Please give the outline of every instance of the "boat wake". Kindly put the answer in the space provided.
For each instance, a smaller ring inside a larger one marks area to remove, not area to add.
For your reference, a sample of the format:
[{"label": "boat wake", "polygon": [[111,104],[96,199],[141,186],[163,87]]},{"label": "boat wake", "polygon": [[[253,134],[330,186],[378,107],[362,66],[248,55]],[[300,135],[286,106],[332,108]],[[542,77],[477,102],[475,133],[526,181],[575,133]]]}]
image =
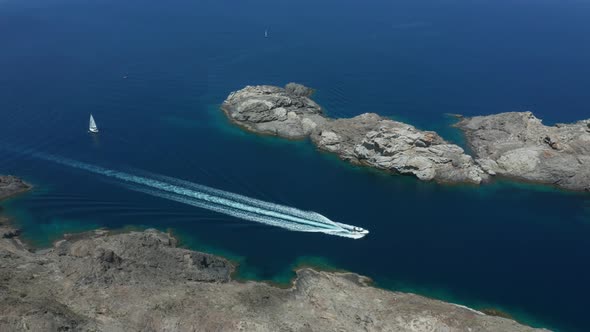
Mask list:
[{"label": "boat wake", "polygon": [[144,176],[135,175],[49,154],[35,152],[31,152],[31,156],[118,180],[122,185],[131,190],[201,208],[238,218],[293,231],[308,232],[319,232],[327,234],[356,239],[364,237],[369,232],[356,226],[337,223],[318,213],[264,201],[233,193],[178,179],[160,175],[148,173]]}]

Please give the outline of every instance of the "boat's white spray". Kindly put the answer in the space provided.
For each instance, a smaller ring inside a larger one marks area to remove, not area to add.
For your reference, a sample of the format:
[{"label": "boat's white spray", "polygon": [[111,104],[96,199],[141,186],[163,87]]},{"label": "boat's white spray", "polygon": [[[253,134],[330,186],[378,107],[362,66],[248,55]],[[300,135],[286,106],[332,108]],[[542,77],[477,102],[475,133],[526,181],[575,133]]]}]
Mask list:
[{"label": "boat's white spray", "polygon": [[283,220],[242,210],[194,199],[181,195],[136,186],[131,185],[126,187],[132,190],[141,192],[153,196],[159,197],[173,201],[225,214],[233,217],[253,221],[267,225],[283,228],[291,231],[304,232],[324,232],[326,229],[310,225],[291,222],[286,222]]},{"label": "boat's white spray", "polygon": [[286,214],[296,216],[302,218],[316,220],[323,224],[331,225],[340,228],[336,223],[324,216],[316,212],[310,211],[305,211],[295,208],[265,201],[213,188],[198,184],[188,181],[161,175],[146,172],[145,174],[151,177],[159,180],[195,190],[211,194],[220,197],[226,198],[235,201],[265,209],[276,211]]},{"label": "boat's white spray", "polygon": [[182,180],[159,175],[145,176],[139,176],[53,155],[30,151],[29,154],[35,157],[123,181],[128,189],[202,208],[243,219],[253,221],[294,231],[311,232],[320,232],[328,234],[352,238],[358,238],[363,237],[350,231],[354,226],[336,223],[316,212],[299,210],[295,208],[263,201],[245,196],[224,191]]},{"label": "boat's white spray", "polygon": [[290,222],[252,213],[247,212],[237,209],[230,208],[226,206],[222,206],[198,200],[188,198],[185,196],[145,188],[131,185],[126,187],[129,189],[162,198],[201,208],[232,216],[241,219],[253,221],[267,225],[278,227],[292,231],[307,232],[318,232],[350,238],[359,238],[358,236],[342,229],[328,229],[302,224]]}]

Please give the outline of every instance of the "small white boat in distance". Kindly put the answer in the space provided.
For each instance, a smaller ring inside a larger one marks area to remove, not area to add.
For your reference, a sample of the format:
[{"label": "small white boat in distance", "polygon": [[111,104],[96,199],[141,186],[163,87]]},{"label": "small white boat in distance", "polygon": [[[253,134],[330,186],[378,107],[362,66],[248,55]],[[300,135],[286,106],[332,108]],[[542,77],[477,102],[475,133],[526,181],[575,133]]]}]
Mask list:
[{"label": "small white boat in distance", "polygon": [[98,133],[98,131],[99,131],[97,127],[94,119],[91,113],[89,123],[89,132],[94,133]]},{"label": "small white boat in distance", "polygon": [[266,28],[264,35],[265,38],[268,38],[268,31]]}]

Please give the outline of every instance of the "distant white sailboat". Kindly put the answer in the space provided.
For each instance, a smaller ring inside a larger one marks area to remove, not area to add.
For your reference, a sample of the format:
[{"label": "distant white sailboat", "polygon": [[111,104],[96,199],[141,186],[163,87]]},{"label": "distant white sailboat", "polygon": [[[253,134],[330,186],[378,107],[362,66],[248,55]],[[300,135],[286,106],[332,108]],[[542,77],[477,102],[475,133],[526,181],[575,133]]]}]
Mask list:
[{"label": "distant white sailboat", "polygon": [[268,38],[268,29],[266,29],[265,32],[264,37],[267,38]]},{"label": "distant white sailboat", "polygon": [[89,123],[89,132],[96,133],[99,131],[97,127],[94,119],[91,113]]}]

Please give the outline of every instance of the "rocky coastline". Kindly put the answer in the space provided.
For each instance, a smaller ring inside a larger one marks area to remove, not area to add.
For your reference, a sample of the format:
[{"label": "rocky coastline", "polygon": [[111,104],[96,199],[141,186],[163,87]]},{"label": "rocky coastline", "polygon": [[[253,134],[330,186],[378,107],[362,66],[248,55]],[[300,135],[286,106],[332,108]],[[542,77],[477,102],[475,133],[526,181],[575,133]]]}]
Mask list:
[{"label": "rocky coastline", "polygon": [[[369,279],[353,273],[316,271],[310,268],[299,268],[290,288],[281,288],[262,282],[241,282],[231,279],[237,265],[221,257],[177,247],[177,240],[169,234],[152,229],[115,234],[103,229],[77,234],[67,234],[50,248],[34,250],[19,241],[19,233],[3,218],[0,222],[0,323],[0,331],[292,331],[538,331],[506,318],[487,315],[469,308],[408,293],[393,292],[371,287]],[[1,177],[0,194],[4,198],[27,190],[31,187],[16,177]]]},{"label": "rocky coastline", "polygon": [[[18,178],[10,175],[4,176],[0,175],[0,201],[7,198],[30,190],[32,186]],[[20,234],[20,230],[11,226],[8,222],[8,219],[0,215],[0,239],[7,239],[16,237]]]},{"label": "rocky coastline", "polygon": [[231,93],[223,103],[221,108],[232,122],[250,131],[261,134],[273,135],[290,139],[301,139],[309,137],[318,149],[336,154],[341,159],[359,165],[363,165],[398,174],[412,175],[422,180],[455,183],[473,183],[478,184],[488,179],[487,175],[462,148],[443,139],[436,132],[420,130],[410,125],[388,119],[373,113],[366,113],[350,119],[333,119],[325,116],[322,108],[310,98],[312,90],[299,84],[290,83],[284,88],[266,85],[258,86],[248,86],[243,89]]},{"label": "rocky coastline", "polygon": [[553,126],[546,126],[530,112],[511,112],[485,116],[465,118],[458,122],[457,127],[464,131],[468,143],[477,158],[476,162],[489,174],[495,174],[537,183],[553,185],[564,189],[580,191],[590,191],[590,119],[570,124],[557,124]]},{"label": "rocky coastline", "polygon": [[33,187],[20,179],[14,176],[8,175],[0,175],[0,201],[7,198],[30,190]]},{"label": "rocky coastline", "polygon": [[464,183],[483,184],[495,176],[500,176],[537,183],[551,185],[568,190],[590,191],[590,119],[571,124],[558,124],[554,126],[545,126],[531,112],[515,112],[467,118],[457,117],[461,120],[455,125],[463,131],[475,158],[466,153],[461,147],[446,141],[435,132],[420,130],[410,125],[379,116],[373,113],[366,113],[352,118],[334,119],[327,117],[321,107],[310,98],[313,90],[297,83],[290,83],[284,88],[266,85],[249,86],[231,93],[220,107],[231,122],[249,131],[260,134],[273,135],[289,139],[309,139],[320,150],[335,154],[341,159],[357,165],[362,165],[398,174],[412,175],[421,180],[448,183]]},{"label": "rocky coastline", "polygon": [[298,331],[538,331],[509,319],[487,315],[465,307],[427,298],[413,294],[387,291],[371,287],[367,278],[351,273],[322,272],[307,268],[298,270],[290,288],[280,288],[261,282],[236,282],[230,276],[236,265],[222,258],[176,247],[176,240],[168,234],[155,230],[114,234],[104,230],[66,236],[51,248],[33,252],[26,249],[14,238],[0,238],[0,331]]},{"label": "rocky coastline", "polygon": [[462,148],[454,144],[450,144],[436,133],[431,131],[421,131],[410,125],[384,118],[374,113],[366,113],[349,119],[341,119],[328,121],[320,128],[311,133],[311,141],[321,150],[335,153],[342,159],[355,164],[367,166],[394,173],[412,175],[421,180],[451,183],[471,183],[478,184],[488,179],[488,175],[481,170],[471,157],[464,153]]}]

